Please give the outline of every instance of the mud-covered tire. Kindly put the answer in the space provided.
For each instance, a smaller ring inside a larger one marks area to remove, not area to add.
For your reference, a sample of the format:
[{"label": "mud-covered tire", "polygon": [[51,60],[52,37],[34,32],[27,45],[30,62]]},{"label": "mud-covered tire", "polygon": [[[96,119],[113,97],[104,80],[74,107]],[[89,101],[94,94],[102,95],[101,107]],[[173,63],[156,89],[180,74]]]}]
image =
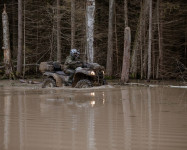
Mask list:
[{"label": "mud-covered tire", "polygon": [[75,87],[76,88],[88,88],[92,87],[92,85],[91,81],[87,80],[88,79],[85,79],[78,81]]},{"label": "mud-covered tire", "polygon": [[49,88],[56,87],[56,81],[52,78],[47,78],[43,81],[42,86],[42,88]]}]

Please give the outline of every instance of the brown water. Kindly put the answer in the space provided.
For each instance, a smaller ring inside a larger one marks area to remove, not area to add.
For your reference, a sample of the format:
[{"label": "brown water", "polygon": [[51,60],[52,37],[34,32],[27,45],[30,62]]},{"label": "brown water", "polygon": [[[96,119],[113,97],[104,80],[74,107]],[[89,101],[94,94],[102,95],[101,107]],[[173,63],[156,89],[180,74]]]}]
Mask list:
[{"label": "brown water", "polygon": [[0,87],[0,150],[137,150],[187,150],[187,89],[156,87],[157,88],[143,87],[102,88],[100,89],[81,90],[69,89],[32,89]]}]

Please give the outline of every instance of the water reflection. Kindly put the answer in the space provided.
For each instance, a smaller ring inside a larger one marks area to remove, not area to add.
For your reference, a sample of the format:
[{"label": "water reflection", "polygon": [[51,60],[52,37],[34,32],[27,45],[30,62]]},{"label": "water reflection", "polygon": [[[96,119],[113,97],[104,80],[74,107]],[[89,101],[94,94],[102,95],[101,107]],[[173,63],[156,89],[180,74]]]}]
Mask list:
[{"label": "water reflection", "polygon": [[9,126],[10,115],[11,105],[11,96],[5,96],[4,99],[4,149],[8,149],[9,145],[9,129],[10,131]]},{"label": "water reflection", "polygon": [[57,150],[66,149],[86,150],[107,149],[130,149],[128,150],[136,149],[140,150],[149,149],[175,149],[187,149],[187,112],[186,105],[187,101],[186,97],[187,95],[185,89],[156,88],[136,87],[125,87],[121,88],[87,91],[64,91],[60,90],[54,91],[47,91],[33,90],[33,91],[9,89],[0,89],[0,135],[0,149],[3,150],[33,150],[49,150],[53,149]]},{"label": "water reflection", "polygon": [[129,97],[130,93],[129,91],[131,90],[127,89],[125,90],[123,89],[121,90],[122,100],[123,111],[124,123],[124,148],[127,149],[131,149],[131,139],[132,141],[131,133],[132,135],[131,130],[131,117],[128,116],[131,116],[132,112],[132,109],[129,108],[133,108],[131,106],[130,98]]}]

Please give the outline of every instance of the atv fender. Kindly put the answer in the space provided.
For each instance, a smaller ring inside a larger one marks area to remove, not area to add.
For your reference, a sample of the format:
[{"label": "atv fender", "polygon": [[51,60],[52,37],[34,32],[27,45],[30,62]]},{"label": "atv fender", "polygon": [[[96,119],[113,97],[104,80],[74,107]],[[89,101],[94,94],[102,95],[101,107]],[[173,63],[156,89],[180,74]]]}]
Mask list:
[{"label": "atv fender", "polygon": [[92,72],[85,68],[85,69],[80,68],[82,69],[77,69],[74,75],[74,80],[72,84],[72,87],[75,87],[78,81],[80,81],[82,79],[87,79],[91,81],[92,81],[95,76],[93,76],[89,73]]},{"label": "atv fender", "polygon": [[49,77],[47,78],[52,78],[56,81],[56,85],[57,87],[61,87],[62,85],[62,79],[58,74],[49,72],[46,72],[42,75]]},{"label": "atv fender", "polygon": [[[75,74],[83,74],[87,76],[93,76],[89,73],[92,72],[88,69],[86,68],[82,68],[80,67],[76,69]],[[80,69],[79,70],[79,68],[80,68]]]}]

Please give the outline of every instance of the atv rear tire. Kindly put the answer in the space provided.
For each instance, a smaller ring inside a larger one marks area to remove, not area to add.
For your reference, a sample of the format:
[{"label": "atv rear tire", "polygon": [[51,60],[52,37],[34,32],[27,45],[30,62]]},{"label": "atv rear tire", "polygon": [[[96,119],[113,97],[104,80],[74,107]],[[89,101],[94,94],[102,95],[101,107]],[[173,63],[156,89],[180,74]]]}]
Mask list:
[{"label": "atv rear tire", "polygon": [[49,88],[56,87],[56,83],[54,79],[52,78],[48,78],[44,80],[42,84],[42,88]]},{"label": "atv rear tire", "polygon": [[83,79],[83,80],[78,81],[75,87],[76,88],[88,88],[92,87],[92,83],[88,80],[87,79]]}]

